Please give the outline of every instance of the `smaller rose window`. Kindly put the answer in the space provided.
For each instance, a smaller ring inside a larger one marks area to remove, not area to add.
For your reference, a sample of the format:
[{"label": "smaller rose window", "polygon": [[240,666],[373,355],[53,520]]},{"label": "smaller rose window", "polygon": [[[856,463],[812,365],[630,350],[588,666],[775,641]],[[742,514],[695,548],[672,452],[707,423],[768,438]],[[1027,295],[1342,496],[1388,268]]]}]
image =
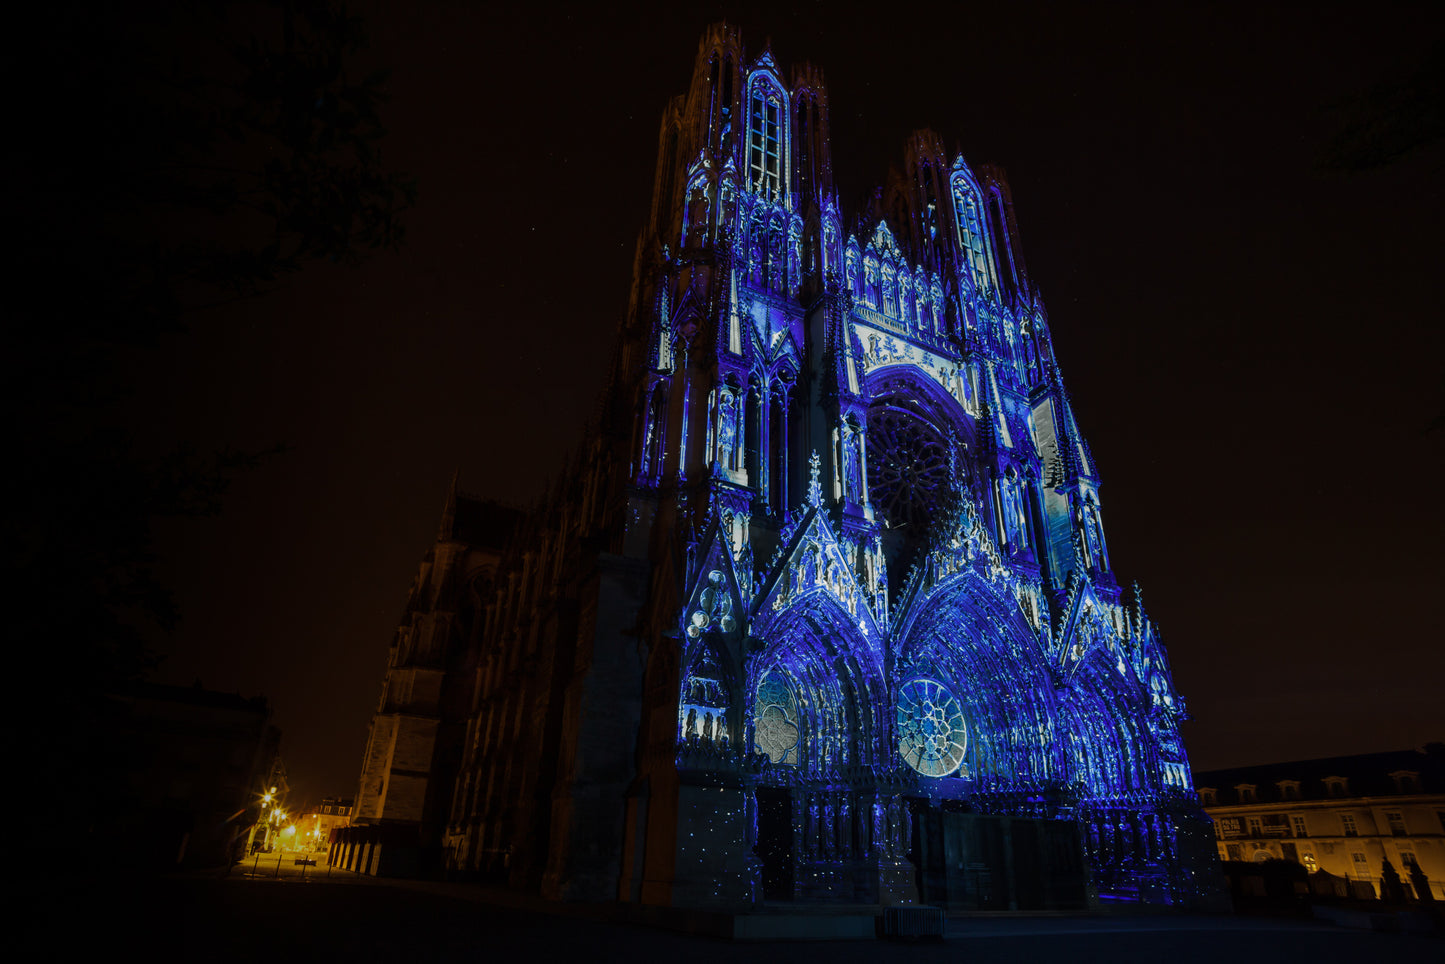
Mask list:
[{"label": "smaller rose window", "polygon": [[908,681],[900,688],[897,706],[897,720],[900,753],[909,766],[925,776],[943,777],[955,772],[962,763],[967,744],[967,730],[960,701],[942,684],[930,679],[919,678]]}]

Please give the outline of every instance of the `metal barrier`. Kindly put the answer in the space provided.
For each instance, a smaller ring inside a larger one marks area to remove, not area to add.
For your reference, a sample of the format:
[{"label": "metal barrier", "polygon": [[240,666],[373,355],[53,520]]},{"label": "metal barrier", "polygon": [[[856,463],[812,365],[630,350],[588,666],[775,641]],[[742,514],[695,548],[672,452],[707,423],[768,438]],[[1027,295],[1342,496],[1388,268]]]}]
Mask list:
[{"label": "metal barrier", "polygon": [[885,907],[879,919],[880,937],[903,940],[942,940],[945,933],[945,917],[942,908],[926,906],[901,907]]}]

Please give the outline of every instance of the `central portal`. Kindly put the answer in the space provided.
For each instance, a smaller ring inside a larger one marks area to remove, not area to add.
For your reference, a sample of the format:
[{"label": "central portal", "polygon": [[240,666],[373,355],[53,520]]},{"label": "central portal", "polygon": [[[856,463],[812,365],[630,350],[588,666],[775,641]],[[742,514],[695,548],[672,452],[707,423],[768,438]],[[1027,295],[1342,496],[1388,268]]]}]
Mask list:
[{"label": "central portal", "polygon": [[762,888],[764,900],[791,900],[794,896],[793,823],[791,791],[786,788],[758,787],[756,791],[757,809],[757,842],[755,850],[762,864]]},{"label": "central portal", "polygon": [[913,854],[922,901],[951,910],[1047,910],[1080,909],[1087,906],[1087,879],[1078,827],[1073,821],[1025,818],[953,812],[929,807],[922,801],[914,801]]}]

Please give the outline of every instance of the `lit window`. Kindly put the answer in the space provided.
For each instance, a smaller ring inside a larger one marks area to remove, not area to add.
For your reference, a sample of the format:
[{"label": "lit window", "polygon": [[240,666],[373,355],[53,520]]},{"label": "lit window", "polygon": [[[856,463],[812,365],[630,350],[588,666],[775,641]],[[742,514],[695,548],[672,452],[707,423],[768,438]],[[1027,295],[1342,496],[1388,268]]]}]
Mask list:
[{"label": "lit window", "polygon": [[1318,868],[1317,860],[1313,853],[1309,852],[1305,852],[1302,856],[1302,862],[1304,866],[1309,873],[1313,873],[1317,872]]},{"label": "lit window", "polygon": [[750,117],[749,154],[750,183],[754,192],[770,197],[778,195],[782,187],[780,138],[781,120],[781,99],[776,91],[767,83],[759,83],[753,89]]},{"label": "lit window", "polygon": [[987,254],[978,201],[972,188],[963,179],[955,179],[953,183],[953,197],[959,241],[975,287],[981,292],[989,288],[991,279],[990,262]]}]

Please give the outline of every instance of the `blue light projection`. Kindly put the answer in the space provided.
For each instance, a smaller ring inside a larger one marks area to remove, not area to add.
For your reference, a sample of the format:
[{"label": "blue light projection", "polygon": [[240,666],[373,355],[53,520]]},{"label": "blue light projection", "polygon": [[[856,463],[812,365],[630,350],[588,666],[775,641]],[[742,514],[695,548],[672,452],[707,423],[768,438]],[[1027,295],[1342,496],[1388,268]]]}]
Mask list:
[{"label": "blue light projection", "polygon": [[[669,116],[679,192],[662,198],[659,243],[640,264],[646,369],[637,386],[631,484],[667,508],[686,550],[676,622],[666,631],[681,647],[676,772],[743,788],[742,800],[786,792],[795,828],[789,852],[796,895],[847,892],[860,859],[898,886],[913,849],[913,814],[928,806],[1076,823],[1096,887],[1124,897],[1158,876],[1182,894],[1189,886],[1176,841],[1196,810],[1178,723],[1185,718],[1159,635],[1137,592],[1118,585],[1105,542],[1099,475],[1064,388],[1042,299],[1024,271],[1008,187],[999,171],[946,156],[938,136],[920,131],[909,144],[904,176],[883,191],[882,216],[848,234],[831,181],[821,81],[806,69],[790,91],[766,52],[748,66],[732,28],[715,28],[704,41],[692,95],[710,106]],[[743,803],[751,838],[735,845],[760,848],[757,803]]]}]

